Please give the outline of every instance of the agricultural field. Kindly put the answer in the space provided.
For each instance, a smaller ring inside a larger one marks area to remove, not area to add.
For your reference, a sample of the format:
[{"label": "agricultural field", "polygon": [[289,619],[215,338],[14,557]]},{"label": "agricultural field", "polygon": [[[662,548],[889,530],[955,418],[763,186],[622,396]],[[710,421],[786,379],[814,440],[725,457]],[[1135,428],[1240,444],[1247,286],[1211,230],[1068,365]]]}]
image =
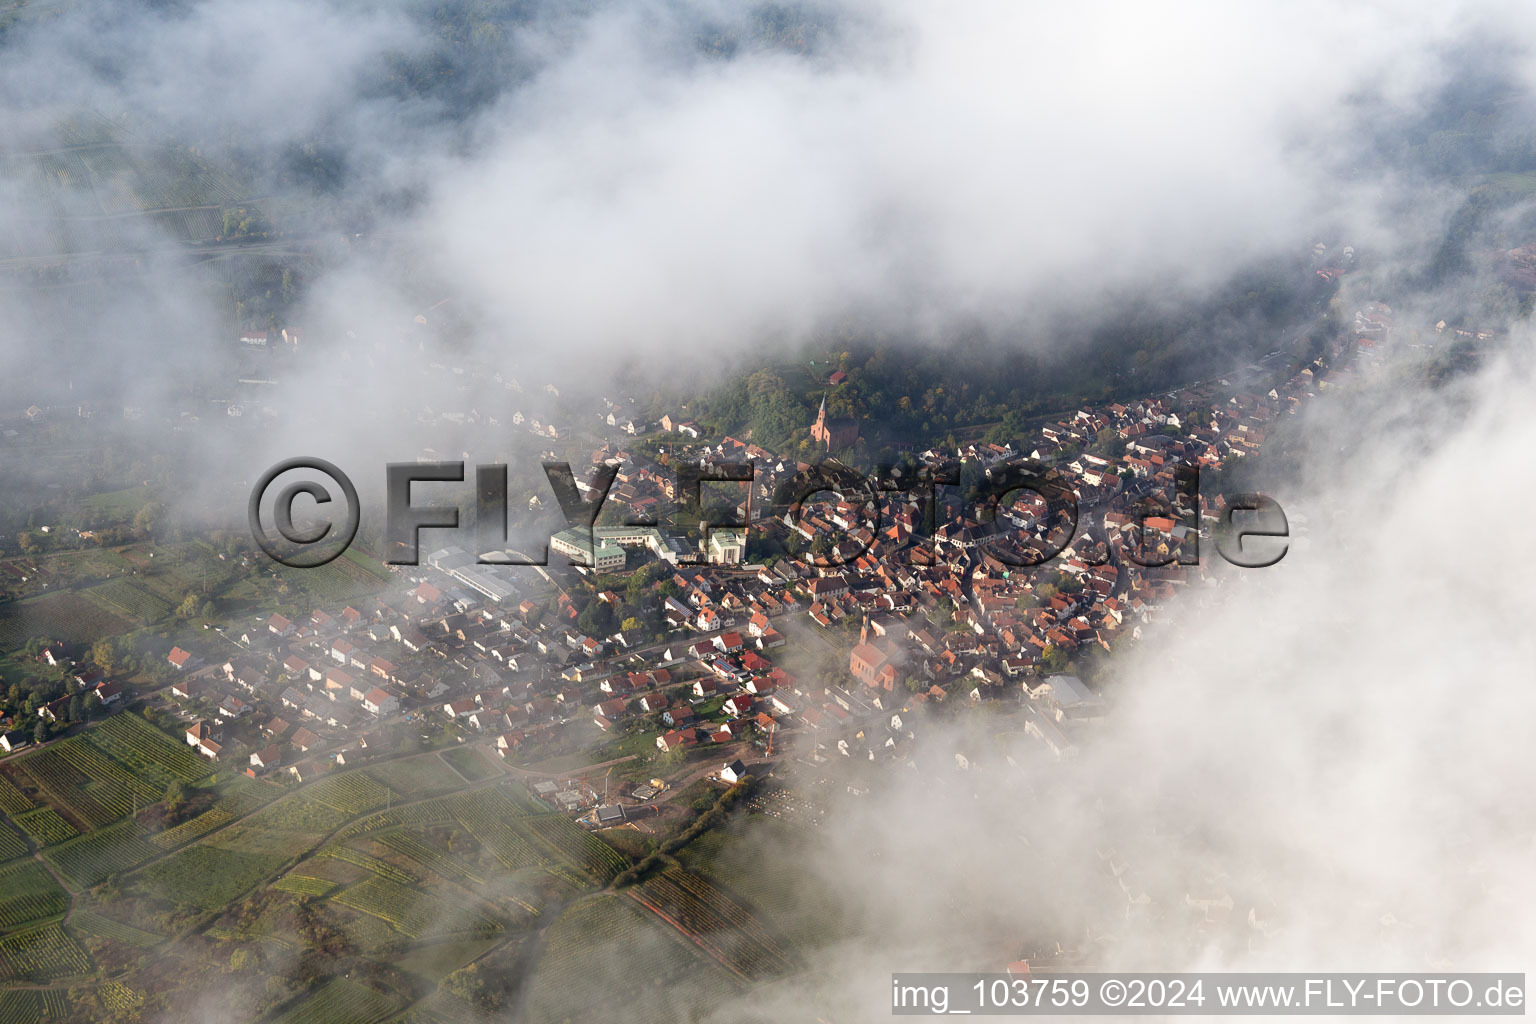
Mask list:
[{"label": "agricultural field", "polygon": [[288,874],[272,883],[270,888],[302,897],[323,897],[332,891],[337,887],[337,883],[326,879],[300,874]]},{"label": "agricultural field", "polygon": [[501,935],[477,939],[459,939],[455,938],[419,944],[407,952],[393,957],[390,963],[398,969],[437,980],[473,959],[480,956],[505,941]]},{"label": "agricultural field", "polygon": [[628,866],[622,857],[611,847],[562,815],[548,814],[521,819],[519,823],[526,825],[530,832],[556,853],[559,858],[569,865],[585,872],[603,885]]},{"label": "agricultural field", "polygon": [[193,845],[176,852],[142,869],[133,876],[134,883],[146,892],[178,904],[184,904],[214,911],[239,897],[282,866],[283,858],[277,855],[250,853],[205,845]]},{"label": "agricultural field", "polygon": [[90,958],[63,930],[58,924],[46,924],[36,928],[0,937],[0,976],[7,980],[46,982],[61,977],[88,974],[92,968]]},{"label": "agricultural field", "polygon": [[252,779],[240,774],[224,783],[218,802],[219,806],[238,817],[244,817],[269,804],[282,795],[282,791],[273,783]]},{"label": "agricultural field", "polygon": [[170,850],[199,838],[234,820],[235,815],[221,807],[215,806],[181,824],[165,830],[151,837],[149,841],[162,850]]},{"label": "agricultural field", "polygon": [[145,1000],[144,994],[118,981],[112,980],[105,982],[97,988],[96,995],[103,1008],[110,1014],[112,1019],[133,1018],[143,1007]]},{"label": "agricultural field", "polygon": [[366,773],[396,792],[408,797],[423,796],[458,788],[463,785],[462,779],[433,752],[412,757],[391,760],[367,768]]},{"label": "agricultural field", "polygon": [[371,814],[352,823],[339,833],[339,837],[344,840],[371,832],[404,826],[415,827],[454,821],[453,805],[447,797],[416,802]]},{"label": "agricultural field", "polygon": [[70,916],[69,927],[77,932],[101,937],[127,945],[144,948],[152,947],[164,941],[164,937],[88,911],[81,910],[77,908]]},{"label": "agricultural field", "polygon": [[380,918],[352,910],[333,903],[328,906],[336,915],[339,926],[359,949],[375,952],[381,956],[390,958],[414,942]]},{"label": "agricultural field", "polygon": [[156,622],[167,617],[174,610],[171,602],[125,579],[120,578],[111,580],[90,589],[87,593],[106,604],[113,610],[146,624]]},{"label": "agricultural field", "polygon": [[475,809],[470,812],[460,812],[456,817],[461,825],[508,870],[538,866],[548,861],[546,855],[509,822]]},{"label": "agricultural field", "polygon": [[505,867],[511,870],[551,863],[563,864],[604,885],[627,866],[623,858],[612,848],[561,815],[545,813],[531,815],[506,787],[491,787],[449,796],[446,801],[455,819]]},{"label": "agricultural field", "polygon": [[393,797],[392,792],[385,786],[359,771],[352,771],[336,775],[328,776],[305,790],[305,797],[333,809],[349,818],[384,805]]},{"label": "agricultural field", "polygon": [[5,929],[63,914],[69,905],[68,895],[42,865],[32,860],[26,860],[0,869],[0,929]]},{"label": "agricultural field", "polygon": [[16,816],[13,821],[40,845],[59,843],[78,835],[78,830],[65,820],[52,808],[44,807]]},{"label": "agricultural field", "polygon": [[395,1011],[396,1005],[392,999],[359,983],[338,977],[328,982],[316,991],[272,1020],[270,1024],[372,1024],[385,1018]]},{"label": "agricultural field", "polygon": [[4,775],[0,773],[0,812],[10,816],[18,815],[32,809],[35,805]]},{"label": "agricultural field", "polygon": [[395,853],[401,855],[422,868],[444,879],[477,885],[484,884],[485,879],[472,872],[457,861],[427,844],[410,831],[398,830],[384,833],[377,841]]},{"label": "agricultural field", "polygon": [[[140,717],[119,713],[68,739],[13,759],[5,770],[20,784],[0,791],[15,826],[38,840],[43,864],[27,856],[28,844],[0,818],[0,898],[0,983],[58,983],[75,1015],[132,1016],[168,984],[143,956],[195,922],[187,948],[234,989],[271,992],[262,1023],[479,1019],[469,1003],[429,988],[472,960],[487,979],[513,964],[524,974],[522,1019],[533,1021],[624,1020],[642,1024],[698,1020],[731,995],[798,967],[802,958],[772,913],[737,895],[730,880],[740,871],[736,822],[678,851],[691,870],[671,868],[617,892],[602,891],[631,861],[562,814],[548,812],[512,780],[473,784],[465,779],[499,779],[499,767],[478,749],[457,748],[341,771],[293,791],[251,778],[209,782],[210,765]],[[194,784],[206,810],[151,836],[128,813],[154,802],[175,781]],[[346,968],[321,966],[316,986],[305,993],[266,984],[294,957],[345,959]],[[422,1003],[400,1018],[406,995],[369,987],[380,977],[370,959],[398,968]],[[14,1013],[45,1021],[39,995],[15,995]],[[228,962],[233,943],[259,954],[239,968]],[[625,993],[623,1006],[603,1005],[616,992]]]},{"label": "agricultural field", "polygon": [[142,838],[142,830],[135,822],[125,821],[72,839],[44,851],[42,857],[76,889],[92,887],[113,874],[127,871],[162,852]]},{"label": "agricultural field", "polygon": [[95,787],[129,791],[142,798],[153,801],[162,795],[163,788],[156,785],[154,781],[145,777],[146,770],[153,762],[137,765],[130,771],[109,758],[101,749],[87,741],[84,736],[74,736],[53,744],[51,749],[77,770],[91,778]]},{"label": "agricultural field", "polygon": [[364,557],[349,550],[341,557],[323,566],[307,569],[293,569],[285,567],[274,567],[280,579],[286,582],[297,592],[305,592],[321,603],[333,603],[344,602],[377,592],[389,581],[387,571],[368,562]]},{"label": "agricultural field", "polygon": [[743,898],[803,954],[812,950],[826,936],[841,933],[837,893],[824,883],[795,867],[802,859],[810,839],[801,828],[776,819],[750,815],[711,832],[685,847],[677,856],[683,865]]},{"label": "agricultural field", "polygon": [[482,781],[500,773],[500,769],[488,761],[486,756],[478,746],[468,746],[451,748],[442,752],[441,757],[465,780],[471,783]]},{"label": "agricultural field", "polygon": [[344,847],[332,846],[321,850],[317,856],[328,857],[353,865],[373,874],[389,879],[403,885],[415,885],[420,883],[421,879],[384,861],[361,852]]},{"label": "agricultural field", "polygon": [[211,765],[184,743],[178,743],[138,715],[131,712],[121,712],[107,718],[84,734],[91,744],[144,780],[150,797],[159,796],[171,781],[193,782],[211,774]]},{"label": "agricultural field", "polygon": [[28,848],[26,841],[11,826],[0,819],[0,862],[7,861],[27,854]]},{"label": "agricultural field", "polygon": [[[743,989],[741,980],[707,959],[659,919],[620,894],[604,893],[587,897],[570,907],[548,930],[543,953],[527,983],[526,1004],[527,1019],[535,1024],[583,1020],[622,1020],[644,1024],[664,1024],[693,1020],[718,1007],[722,999]],[[613,1005],[614,993],[622,993],[623,1006]]]},{"label": "agricultural field", "polygon": [[297,793],[279,799],[248,817],[242,824],[265,830],[296,833],[327,834],[341,827],[353,816],[328,805],[312,800],[304,793]]},{"label": "agricultural field", "polygon": [[78,735],[22,758],[18,765],[53,802],[74,816],[94,827],[99,827],[131,813],[136,798],[151,802],[155,794],[143,792],[142,780],[138,780],[102,757]]},{"label": "agricultural field", "polygon": [[19,649],[36,636],[68,642],[90,643],[104,636],[116,636],[130,631],[131,624],[80,593],[66,591],[0,604],[0,648]]},{"label": "agricultural field", "polygon": [[79,500],[79,506],[87,524],[98,529],[107,526],[128,524],[144,505],[154,500],[154,494],[148,487],[134,487],[113,491],[96,493]]},{"label": "agricultural field", "polygon": [[34,1024],[41,1021],[66,1021],[70,1019],[69,1008],[64,992],[56,989],[13,989],[0,992],[0,1024]]},{"label": "agricultural field", "polygon": [[695,942],[724,967],[746,980],[756,981],[784,973],[796,966],[791,953],[750,911],[725,892],[700,876],[682,870],[670,870],[649,878],[625,892],[633,899]]},{"label": "agricultural field", "polygon": [[334,902],[382,920],[398,931],[412,938],[418,938],[429,933],[466,932],[480,934],[499,931],[502,925],[490,917],[466,908],[462,903],[442,901],[385,876],[375,876],[347,888],[331,898]]}]

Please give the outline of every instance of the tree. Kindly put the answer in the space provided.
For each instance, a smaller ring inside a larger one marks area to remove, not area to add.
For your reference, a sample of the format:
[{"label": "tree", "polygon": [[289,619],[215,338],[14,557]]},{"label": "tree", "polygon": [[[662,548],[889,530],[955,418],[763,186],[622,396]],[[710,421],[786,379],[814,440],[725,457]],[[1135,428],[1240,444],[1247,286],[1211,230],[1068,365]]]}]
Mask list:
[{"label": "tree", "polygon": [[628,603],[637,603],[658,575],[661,563],[653,563],[643,567],[631,575],[626,585],[625,594]]},{"label": "tree", "polygon": [[643,624],[639,618],[632,616],[624,619],[620,626],[621,630],[627,632],[631,630],[643,628]]},{"label": "tree", "polygon": [[203,602],[198,613],[200,618],[207,619],[212,619],[216,614],[216,608],[214,602],[210,600]]},{"label": "tree", "polygon": [[114,672],[118,664],[117,646],[114,638],[104,637],[95,641],[90,650],[90,660],[104,672],[110,674]]},{"label": "tree", "polygon": [[173,780],[167,785],[163,799],[167,812],[174,815],[182,808],[186,799],[186,790],[184,782],[180,780]]},{"label": "tree", "polygon": [[48,722],[44,719],[39,719],[33,729],[32,738],[35,744],[40,745],[46,742],[49,738],[51,730]]},{"label": "tree", "polygon": [[589,635],[607,635],[611,630],[613,619],[612,609],[605,601],[593,600],[583,610],[578,618],[578,624],[583,631]]},{"label": "tree", "polygon": [[488,983],[483,975],[478,964],[471,964],[452,973],[443,981],[443,989],[471,1004],[486,1009],[495,1009],[501,1006],[504,995],[503,986]]},{"label": "tree", "polygon": [[145,504],[136,514],[133,520],[133,530],[141,536],[151,537],[155,534],[163,518],[164,507],[160,502],[152,501]]},{"label": "tree", "polygon": [[1041,655],[1041,664],[1048,672],[1059,673],[1068,668],[1071,662],[1069,655],[1055,646],[1048,644]]},{"label": "tree", "polygon": [[177,610],[178,616],[182,618],[190,618],[196,614],[198,609],[198,599],[196,595],[188,593],[184,598]]}]

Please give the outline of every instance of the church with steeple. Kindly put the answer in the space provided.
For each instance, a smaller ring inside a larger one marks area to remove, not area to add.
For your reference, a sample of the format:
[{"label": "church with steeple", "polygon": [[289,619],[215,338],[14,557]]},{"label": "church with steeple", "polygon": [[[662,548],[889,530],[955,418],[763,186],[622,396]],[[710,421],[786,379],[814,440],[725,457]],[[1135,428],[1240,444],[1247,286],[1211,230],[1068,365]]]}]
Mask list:
[{"label": "church with steeple", "polygon": [[838,418],[828,419],[826,411],[826,402],[823,396],[817,418],[811,429],[812,440],[828,451],[849,447],[857,441],[859,434],[857,422],[851,418]]}]

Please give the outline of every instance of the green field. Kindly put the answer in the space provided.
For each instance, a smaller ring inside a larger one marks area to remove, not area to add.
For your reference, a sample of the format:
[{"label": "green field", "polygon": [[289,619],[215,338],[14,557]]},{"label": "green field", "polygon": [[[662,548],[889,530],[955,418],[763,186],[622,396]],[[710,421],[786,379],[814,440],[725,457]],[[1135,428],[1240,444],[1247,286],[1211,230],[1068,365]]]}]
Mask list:
[{"label": "green field", "polygon": [[0,862],[6,861],[23,856],[28,852],[28,847],[26,842],[16,830],[0,819]]},{"label": "green field", "polygon": [[125,579],[114,579],[90,589],[87,593],[110,606],[114,611],[127,615],[144,623],[152,623],[165,618],[174,610],[171,602]]},{"label": "green field", "polygon": [[91,912],[77,909],[70,917],[69,927],[74,930],[108,939],[128,945],[147,948],[164,941],[164,937]]},{"label": "green field", "polygon": [[482,934],[498,931],[501,925],[493,919],[464,906],[461,900],[457,906],[385,877],[376,875],[346,889],[332,897],[332,901],[382,920],[398,931],[415,939],[432,932],[439,934],[458,932]]},{"label": "green field", "polygon": [[130,623],[82,594],[74,592],[59,592],[0,605],[0,648],[21,648],[31,639],[39,637],[68,642],[90,643],[102,637],[122,635],[132,628]]},{"label": "green field", "polygon": [[64,992],[56,989],[41,990],[33,989],[13,989],[0,992],[0,1024],[33,1024],[40,1021],[66,1021],[70,1019],[69,1011]]},{"label": "green field", "polygon": [[87,974],[92,968],[90,957],[56,924],[46,924],[37,928],[0,937],[0,975],[6,979],[45,982],[55,978]]},{"label": "green field", "polygon": [[385,995],[353,981],[338,978],[328,982],[318,990],[272,1020],[271,1024],[372,1024],[390,1015],[395,1009],[395,1003]]},{"label": "green field", "polygon": [[826,936],[838,934],[842,925],[838,918],[839,900],[825,883],[797,868],[810,847],[810,838],[802,829],[772,818],[747,817],[715,830],[689,844],[677,856],[684,866],[736,893],[802,953],[812,951]]},{"label": "green field", "polygon": [[404,826],[421,826],[455,821],[453,805],[449,797],[440,797],[413,803],[368,815],[355,821],[340,832],[338,837],[345,839],[372,832]]},{"label": "green field", "polygon": [[85,834],[43,851],[43,858],[75,888],[85,888],[96,885],[110,875],[126,871],[159,854],[160,850],[143,839],[141,828],[130,820]]},{"label": "green field", "polygon": [[12,816],[24,813],[36,806],[7,778],[0,773],[0,812]]},{"label": "green field", "polygon": [[62,842],[79,834],[77,830],[60,816],[53,808],[44,807],[17,816],[13,821],[41,845]]},{"label": "green field", "polygon": [[394,796],[388,788],[362,772],[352,771],[326,777],[305,790],[306,798],[329,807],[348,818],[385,805]]},{"label": "green field", "polygon": [[170,850],[199,838],[208,833],[234,820],[235,815],[224,808],[216,806],[180,824],[150,837],[149,841],[162,850]]},{"label": "green field", "polygon": [[431,872],[444,879],[480,885],[485,883],[484,878],[467,868],[458,861],[429,845],[413,832],[402,829],[385,833],[378,838],[379,843],[393,852],[408,859],[421,868]]},{"label": "green field", "polygon": [[210,763],[183,743],[179,743],[133,712],[121,712],[110,717],[84,734],[92,745],[146,781],[152,795],[162,792],[172,780],[191,782],[205,777],[213,771]]},{"label": "green field", "polygon": [[718,1003],[743,990],[740,981],[689,946],[686,940],[624,896],[606,893],[592,896],[570,907],[548,931],[538,967],[527,983],[527,1019],[531,1022],[548,1022],[621,1019],[642,1024],[664,1024],[695,1019],[698,1006]]},{"label": "green field", "polygon": [[272,883],[270,888],[300,896],[322,897],[336,888],[337,884],[329,880],[306,875],[288,874]]},{"label": "green field", "polygon": [[443,751],[441,757],[464,779],[472,783],[482,781],[500,773],[500,769],[490,763],[480,748],[472,746],[451,748]]},{"label": "green field", "polygon": [[458,788],[463,785],[462,779],[433,752],[417,756],[391,760],[367,768],[367,773],[396,792],[406,796],[422,796]]},{"label": "green field", "polygon": [[157,799],[162,790],[141,775],[128,771],[105,756],[82,736],[74,736],[23,757],[17,764],[56,804],[90,825],[99,827],[130,813],[136,804],[142,806]]},{"label": "green field", "polygon": [[[144,143],[121,137],[119,126],[103,117],[101,127],[91,127],[75,145],[32,152],[13,152],[0,159],[0,169],[6,177],[28,182],[43,212],[0,240],[0,256],[44,256],[78,251],[85,238],[91,245],[114,244],[153,226],[185,242],[216,239],[222,228],[221,207],[239,201],[245,189],[225,171],[197,157],[185,147]],[[97,496],[107,511],[129,504],[122,491]],[[47,216],[47,212],[70,209],[71,217]]]},{"label": "green field", "polygon": [[250,853],[203,845],[192,845],[172,854],[138,872],[134,877],[137,884],[149,893],[177,903],[214,911],[242,895],[280,867],[284,860],[278,855]]},{"label": "green field", "polygon": [[129,523],[142,507],[153,499],[153,493],[146,487],[135,487],[115,491],[98,493],[82,499],[81,508],[93,528]]},{"label": "green field", "polygon": [[62,914],[68,908],[68,896],[44,867],[35,861],[27,860],[0,869],[0,929],[7,929]]},{"label": "green field", "polygon": [[280,566],[274,567],[280,579],[288,583],[295,591],[309,594],[316,600],[323,603],[344,602],[378,592],[390,579],[386,570],[350,549],[341,557],[323,566],[306,569],[294,569]]},{"label": "green field", "polygon": [[305,793],[297,793],[279,799],[248,817],[244,823],[256,828],[280,832],[326,834],[338,829],[353,816],[329,805],[310,799]]},{"label": "green field", "polygon": [[[160,1004],[167,982],[155,951],[193,927],[219,976],[241,992],[276,992],[261,1021],[384,1021],[416,998],[408,1020],[472,1020],[475,1010],[458,998],[430,988],[472,961],[488,984],[505,985],[516,970],[527,1021],[631,1020],[643,1023],[697,1019],[702,1008],[797,969],[803,958],[781,922],[797,873],[745,858],[738,823],[706,834],[677,853],[689,869],[664,869],[618,891],[603,891],[632,860],[562,814],[549,812],[508,779],[478,749],[460,748],[341,771],[293,790],[242,777],[218,783],[210,807],[152,836],[126,811],[146,808],[175,779],[205,787],[210,766],[141,718],[120,712],[71,737],[13,760],[6,770],[23,788],[0,789],[15,827],[38,839],[41,861],[0,818],[0,901],[0,983],[59,984],[76,1015],[132,1015]],[[296,953],[320,960],[309,992],[269,984]],[[92,827],[76,835],[54,806],[29,807],[33,782],[39,795]],[[376,965],[392,966],[410,981],[390,995]],[[38,999],[20,994],[8,1005],[38,1021]],[[234,949],[255,951],[238,966],[226,960]]]}]

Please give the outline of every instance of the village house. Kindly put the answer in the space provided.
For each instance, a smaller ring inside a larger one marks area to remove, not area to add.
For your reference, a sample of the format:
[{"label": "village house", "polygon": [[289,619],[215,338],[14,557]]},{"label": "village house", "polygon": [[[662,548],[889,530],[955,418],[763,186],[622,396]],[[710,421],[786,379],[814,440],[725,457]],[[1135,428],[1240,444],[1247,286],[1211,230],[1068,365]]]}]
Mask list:
[{"label": "village house", "polygon": [[370,713],[379,716],[393,713],[399,710],[399,701],[397,697],[382,688],[374,687],[364,695],[361,702],[364,709]]},{"label": "village house", "polygon": [[671,730],[657,737],[656,744],[659,749],[664,752],[671,752],[675,750],[690,748],[697,744],[697,736],[695,730],[691,728]]},{"label": "village house", "polygon": [[198,721],[186,730],[186,740],[189,745],[197,748],[201,754],[211,759],[218,759],[223,748],[217,740],[222,737],[222,731],[215,726],[203,721]]}]

